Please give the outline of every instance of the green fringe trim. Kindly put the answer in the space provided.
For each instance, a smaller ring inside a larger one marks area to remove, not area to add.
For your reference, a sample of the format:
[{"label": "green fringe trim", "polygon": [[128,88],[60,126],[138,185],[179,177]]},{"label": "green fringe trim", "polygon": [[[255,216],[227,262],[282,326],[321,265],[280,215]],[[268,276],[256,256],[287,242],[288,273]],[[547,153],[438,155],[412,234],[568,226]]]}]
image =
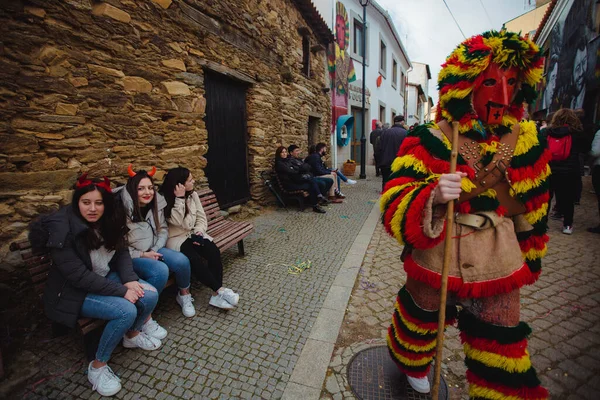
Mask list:
[{"label": "green fringe trim", "polygon": [[431,364],[432,363],[428,363],[422,366],[414,366],[406,365],[397,359],[391,349],[388,348],[392,360],[401,366],[401,369],[410,371],[419,372],[424,372],[428,370]]},{"label": "green fringe trim", "polygon": [[541,258],[537,258],[533,260],[527,260],[526,263],[528,267],[532,273],[536,273],[540,271],[542,267],[542,262]]},{"label": "green fringe trim", "polygon": [[469,113],[472,110],[471,97],[470,95],[463,99],[456,98],[452,98],[446,102],[446,109],[450,114],[455,121],[459,121],[465,114]]},{"label": "green fringe trim", "polygon": [[470,200],[471,212],[484,211],[492,211],[497,209],[500,205],[499,201],[495,198],[493,198],[486,196],[480,195]]},{"label": "green fringe trim", "polygon": [[481,321],[468,311],[464,309],[462,309],[459,315],[458,322],[458,327],[460,331],[464,332],[468,335],[473,337],[494,340],[501,344],[510,344],[515,343],[527,338],[531,333],[531,328],[524,322],[520,322],[516,327],[507,327],[495,325]]},{"label": "green fringe trim", "polygon": [[539,160],[543,153],[546,147],[545,145],[540,144],[533,146],[527,153],[516,156],[513,157],[511,161],[511,168],[518,168],[528,166],[534,166],[535,162]]},{"label": "green fringe trim", "polygon": [[[428,185],[426,184],[419,187],[413,191],[412,199],[407,205],[405,213],[402,216],[400,223],[401,229],[402,232],[406,232],[406,226],[407,220],[406,216],[411,206],[411,204],[419,194],[421,191],[425,189]],[[403,235],[403,239],[406,244],[413,246],[413,243],[409,243]]]},{"label": "green fringe trim", "polygon": [[[434,333],[430,333],[424,334],[410,330],[407,326],[406,327],[400,318],[399,312],[395,311],[394,314],[399,322],[399,325],[402,331],[408,336],[414,339],[419,340],[423,340],[432,341],[437,338],[437,331]],[[407,349],[402,346],[405,350],[417,353],[413,350]],[[392,330],[394,330],[394,326],[391,324]],[[436,319],[437,322],[437,316]]]},{"label": "green fringe trim", "polygon": [[534,388],[540,385],[541,383],[533,367],[530,368],[525,372],[520,373],[516,372],[511,372],[498,368],[488,366],[480,362],[467,357],[465,359],[465,364],[469,370],[489,382],[503,385],[512,388],[518,388],[527,387]]},{"label": "green fringe trim", "polygon": [[535,197],[540,195],[548,191],[549,189],[549,181],[550,180],[546,179],[537,187],[535,187],[528,191],[523,193],[519,193],[518,192],[517,197],[520,201],[524,203]]},{"label": "green fringe trim", "polygon": [[389,179],[389,180],[401,177],[411,177],[417,179],[423,179],[427,177],[428,175],[417,170],[411,167],[403,167],[396,171],[390,174]]}]

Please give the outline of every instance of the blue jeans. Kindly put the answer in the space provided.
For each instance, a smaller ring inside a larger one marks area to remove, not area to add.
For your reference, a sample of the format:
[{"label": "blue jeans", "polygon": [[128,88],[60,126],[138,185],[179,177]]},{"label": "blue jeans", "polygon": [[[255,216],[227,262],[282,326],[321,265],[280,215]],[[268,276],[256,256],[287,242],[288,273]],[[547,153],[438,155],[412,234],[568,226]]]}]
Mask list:
[{"label": "blue jeans", "polygon": [[187,289],[190,285],[190,263],[187,257],[181,252],[166,248],[162,248],[157,251],[164,256],[164,260],[162,261],[146,258],[133,258],[133,269],[140,277],[152,285],[161,293],[164,288],[169,276],[169,271],[172,271],[175,275],[176,282],[179,289]]},{"label": "blue jeans", "polygon": [[[127,331],[139,331],[144,323],[155,307],[158,301],[158,292],[151,288],[147,282],[140,280],[141,285],[147,285],[148,289],[144,289],[144,297],[141,298],[134,304],[122,297],[112,296],[106,296],[90,293],[87,294],[80,311],[81,317],[96,318],[108,321],[102,333],[96,354],[96,359],[101,362],[107,362],[116,347]],[[105,277],[113,281],[121,282],[117,272],[111,272]]]},{"label": "blue jeans", "polygon": [[337,178],[338,190],[342,191],[341,190],[341,184],[340,180],[346,182],[348,181],[348,178],[344,175],[343,174],[339,169],[337,172]]}]

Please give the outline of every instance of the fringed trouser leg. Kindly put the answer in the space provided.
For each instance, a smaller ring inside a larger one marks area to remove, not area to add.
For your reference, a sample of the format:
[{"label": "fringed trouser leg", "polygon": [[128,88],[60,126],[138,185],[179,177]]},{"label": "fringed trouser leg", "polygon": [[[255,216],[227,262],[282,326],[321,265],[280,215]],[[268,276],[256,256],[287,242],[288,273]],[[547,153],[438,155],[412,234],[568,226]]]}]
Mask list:
[{"label": "fringed trouser leg", "polygon": [[[435,289],[409,278],[406,284],[398,293],[391,325],[388,330],[387,342],[390,355],[397,365],[406,375],[416,378],[426,377],[435,353],[438,322],[439,295]],[[457,313],[455,306],[448,306],[446,310],[446,325],[453,324]]]},{"label": "fringed trouser leg", "polygon": [[548,392],[542,386],[531,363],[527,347],[527,338],[531,331],[530,327],[524,322],[519,322],[519,290],[488,298],[473,299],[471,303],[460,312],[458,319],[458,326],[466,357],[465,362],[467,369],[466,376],[469,383],[469,399],[507,399],[511,400],[530,399],[548,399]]}]

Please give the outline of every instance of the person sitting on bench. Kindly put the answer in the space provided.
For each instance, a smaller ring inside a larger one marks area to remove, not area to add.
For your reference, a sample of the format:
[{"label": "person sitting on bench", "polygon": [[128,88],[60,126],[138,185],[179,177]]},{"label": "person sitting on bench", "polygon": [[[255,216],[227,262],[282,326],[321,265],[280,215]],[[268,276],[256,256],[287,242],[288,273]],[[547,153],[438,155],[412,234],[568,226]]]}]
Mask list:
[{"label": "person sitting on bench", "polygon": [[142,328],[157,304],[158,292],[153,286],[138,278],[132,267],[132,262],[125,240],[125,219],[122,211],[117,211],[117,205],[107,178],[102,181],[88,179],[85,173],[77,181],[71,204],[31,225],[30,241],[35,247],[48,248],[53,262],[44,291],[43,300],[46,315],[52,320],[70,327],[76,327],[78,318],[95,318],[109,321],[102,332],[95,358],[88,366],[87,378],[99,395],[112,396],[121,389],[120,380],[107,364],[120,340],[126,348],[139,348],[150,351],[161,347],[161,341],[143,332]]},{"label": "person sitting on bench", "polygon": [[[173,250],[180,251],[189,259],[192,270],[199,281],[213,290],[213,294],[209,301],[209,305],[227,310],[236,307],[240,296],[232,290],[223,286],[223,267],[219,249],[213,241],[212,237],[207,232],[207,219],[198,195],[194,190],[194,179],[188,168],[178,167],[168,171],[161,187],[161,192],[167,203],[164,213],[169,227],[169,236],[167,242],[167,247]],[[203,263],[203,258],[207,260],[207,264]]]},{"label": "person sitting on bench", "polygon": [[[164,214],[164,209],[167,204],[163,196],[156,192],[153,177],[156,170],[155,166],[148,172],[142,170],[135,172],[130,164],[128,170],[129,178],[126,185],[115,189],[125,209],[127,219],[129,252],[132,258],[134,271],[143,279],[150,283],[161,293],[167,282],[170,271],[174,273],[178,291],[176,298],[177,303],[181,306],[184,316],[191,317],[195,315],[195,310],[190,292],[190,263],[188,258],[180,252],[165,247],[168,236],[168,227]],[[167,331],[151,318],[142,329],[145,333],[162,340],[166,337]]]}]

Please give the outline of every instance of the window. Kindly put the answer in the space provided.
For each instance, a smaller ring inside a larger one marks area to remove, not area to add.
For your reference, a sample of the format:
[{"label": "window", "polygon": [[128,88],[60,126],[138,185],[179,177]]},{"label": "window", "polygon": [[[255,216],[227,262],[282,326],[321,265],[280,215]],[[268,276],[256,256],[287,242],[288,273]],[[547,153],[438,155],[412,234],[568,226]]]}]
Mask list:
[{"label": "window", "polygon": [[354,19],[354,36],[353,51],[356,55],[360,57],[364,57],[363,41],[364,29],[364,25],[358,20]]},{"label": "window", "polygon": [[385,123],[386,106],[380,105],[379,108],[379,119],[381,123]]},{"label": "window", "polygon": [[302,38],[302,45],[303,59],[302,72],[305,76],[310,77],[310,41],[308,36],[304,35]]},{"label": "window", "polygon": [[379,70],[380,68],[380,73],[385,77],[386,72],[387,58],[386,44],[382,41],[380,41],[380,63]]},{"label": "window", "polygon": [[397,70],[398,65],[396,60],[394,58],[392,61],[392,86],[395,88],[397,88]]},{"label": "window", "polygon": [[394,117],[395,118],[397,114],[395,110],[393,108],[391,111],[391,123],[395,122],[394,121]]},{"label": "window", "polygon": [[400,91],[403,92],[405,91],[405,76],[404,72],[401,71],[400,78]]}]

